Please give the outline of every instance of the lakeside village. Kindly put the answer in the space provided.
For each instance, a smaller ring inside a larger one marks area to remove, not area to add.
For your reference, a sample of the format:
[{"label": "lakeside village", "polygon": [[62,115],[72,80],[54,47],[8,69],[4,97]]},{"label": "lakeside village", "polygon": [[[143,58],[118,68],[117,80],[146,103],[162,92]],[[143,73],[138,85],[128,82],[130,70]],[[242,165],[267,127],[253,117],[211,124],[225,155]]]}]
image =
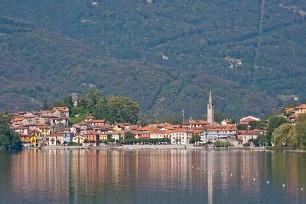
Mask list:
[{"label": "lakeside village", "polygon": [[[69,117],[69,107],[54,107],[50,110],[46,110],[26,112],[19,112],[12,114],[13,118],[9,123],[9,127],[18,134],[24,147],[68,146],[66,145],[85,146],[99,146],[107,144],[146,144],[150,143],[159,144],[186,145],[192,143],[201,146],[221,146],[227,144],[236,147],[253,146],[253,141],[266,134],[268,129],[265,125],[262,129],[250,129],[250,124],[256,122],[260,122],[260,119],[252,116],[243,117],[237,122],[233,124],[229,120],[225,120],[218,124],[214,122],[214,109],[211,92],[210,91],[207,107],[207,120],[191,121],[185,122],[181,125],[173,125],[168,123],[154,124],[143,126],[133,125],[129,123],[116,123],[112,124],[105,120],[97,119],[91,115],[86,116],[84,120],[69,127],[68,125]],[[306,103],[294,108],[285,108],[281,116],[286,119],[289,124],[295,126],[297,119],[300,114],[306,113]],[[126,143],[127,139],[133,137],[132,143]],[[238,126],[244,126],[249,128],[239,130]]]}]

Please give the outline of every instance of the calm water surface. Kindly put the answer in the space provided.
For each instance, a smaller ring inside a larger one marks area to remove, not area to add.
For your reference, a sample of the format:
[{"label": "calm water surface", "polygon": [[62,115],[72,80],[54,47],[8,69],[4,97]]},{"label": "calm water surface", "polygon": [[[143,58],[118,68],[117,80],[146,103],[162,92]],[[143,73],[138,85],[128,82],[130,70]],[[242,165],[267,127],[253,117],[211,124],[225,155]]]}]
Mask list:
[{"label": "calm water surface", "polygon": [[306,154],[293,152],[259,152],[239,150],[222,151],[210,150],[105,150],[26,150],[21,153],[10,154],[0,153],[0,203],[133,203],[243,203],[306,203]]}]

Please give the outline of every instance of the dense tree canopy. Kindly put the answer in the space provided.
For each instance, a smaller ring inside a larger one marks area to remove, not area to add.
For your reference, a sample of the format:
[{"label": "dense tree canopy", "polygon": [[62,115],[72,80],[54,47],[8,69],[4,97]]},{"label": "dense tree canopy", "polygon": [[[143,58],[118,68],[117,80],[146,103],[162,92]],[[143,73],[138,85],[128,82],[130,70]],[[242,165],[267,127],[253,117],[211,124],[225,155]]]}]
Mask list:
[{"label": "dense tree canopy", "polygon": [[287,121],[283,116],[274,116],[269,119],[269,126],[266,137],[267,137],[266,140],[268,143],[269,145],[271,142],[272,134],[276,128],[277,128],[283,124],[288,122]]},{"label": "dense tree canopy", "polygon": [[297,131],[298,139],[298,143],[299,141],[300,146],[302,149],[306,149],[306,113],[304,114],[300,114],[298,117],[298,123],[296,127]]},{"label": "dense tree canopy", "polygon": [[21,151],[22,149],[22,144],[18,134],[9,129],[8,125],[7,125],[10,118],[9,116],[2,114],[0,114],[0,149],[3,149],[9,151]]},{"label": "dense tree canopy", "polygon": [[[272,109],[292,100],[296,96],[301,99],[306,99],[305,67],[306,57],[305,47],[306,43],[305,11],[305,6],[302,0],[265,1],[264,10],[260,1],[219,0],[215,1],[195,0],[187,2],[182,0],[168,1],[111,1],[98,1],[94,6],[90,0],[70,1],[72,0],[49,1],[39,4],[35,1],[1,0],[0,5],[0,39],[0,83],[0,107],[4,109],[23,110],[40,107],[45,100],[49,102],[75,92],[81,95],[86,93],[89,87],[96,87],[102,90],[104,96],[119,95],[126,96],[141,103],[142,112],[154,115],[160,115],[186,112],[186,118],[191,115],[203,116],[207,102],[209,89],[213,91],[216,110],[238,117],[245,115],[261,116],[270,113]],[[293,6],[302,12],[292,11]],[[259,17],[265,11],[261,22]],[[221,119],[216,115],[216,122]]]},{"label": "dense tree canopy", "polygon": [[[273,133],[272,134],[272,143],[273,143],[275,147],[279,148],[284,147],[289,147],[295,149],[299,148],[300,149],[306,149],[306,114],[299,114],[298,117],[297,126],[294,126],[288,123],[284,123],[278,127],[274,129]],[[281,119],[277,121],[275,121],[274,125],[280,124]]]},{"label": "dense tree canopy", "polygon": [[192,144],[195,144],[201,140],[201,139],[200,135],[197,134],[193,134],[192,137],[189,142]]},{"label": "dense tree canopy", "polygon": [[78,122],[84,118],[86,114],[90,114],[99,119],[105,119],[113,123],[118,122],[128,122],[133,124],[137,123],[140,112],[140,107],[139,103],[133,101],[129,98],[121,96],[103,97],[101,91],[97,89],[91,89],[86,96],[80,98],[78,102],[78,106],[72,107],[71,113],[72,117],[72,122]]},{"label": "dense tree canopy", "polygon": [[272,134],[272,142],[276,148],[289,147],[293,148],[297,148],[298,147],[298,143],[297,136],[296,128],[290,124],[286,123],[276,128]]}]

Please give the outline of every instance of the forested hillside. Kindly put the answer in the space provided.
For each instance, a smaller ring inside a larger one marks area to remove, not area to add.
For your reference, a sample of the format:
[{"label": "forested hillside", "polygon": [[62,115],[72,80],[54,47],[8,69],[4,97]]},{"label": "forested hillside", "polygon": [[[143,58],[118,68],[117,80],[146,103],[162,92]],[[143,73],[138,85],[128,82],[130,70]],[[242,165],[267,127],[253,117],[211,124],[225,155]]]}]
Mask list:
[{"label": "forested hillside", "polygon": [[0,4],[1,13],[0,24],[0,84],[0,109],[10,108],[14,110],[37,107],[45,100],[50,100],[75,92],[82,94],[86,92],[89,86],[93,85],[102,90],[104,95],[122,95],[131,97],[142,105],[142,111],[157,115],[182,112],[183,108],[188,115],[203,115],[209,90],[212,90],[217,111],[237,116],[251,114],[260,116],[290,100],[294,94],[301,100],[306,99],[306,50],[306,29],[305,18],[306,4],[301,0],[242,1],[236,0],[231,1],[221,0],[212,1],[204,0],[196,0],[189,2],[178,0],[167,1],[153,0],[131,1],[51,0],[42,1],[30,0],[21,1],[13,0],[2,0]]}]

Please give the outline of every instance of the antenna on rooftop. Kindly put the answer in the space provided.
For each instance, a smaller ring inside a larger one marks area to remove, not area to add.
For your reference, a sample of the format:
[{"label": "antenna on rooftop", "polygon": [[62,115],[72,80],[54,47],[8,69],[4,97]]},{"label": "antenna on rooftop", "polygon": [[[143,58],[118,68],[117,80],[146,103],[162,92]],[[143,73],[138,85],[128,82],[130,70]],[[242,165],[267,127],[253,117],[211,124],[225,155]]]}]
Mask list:
[{"label": "antenna on rooftop", "polygon": [[183,119],[183,124],[185,120],[185,113],[183,109],[182,113]]}]

